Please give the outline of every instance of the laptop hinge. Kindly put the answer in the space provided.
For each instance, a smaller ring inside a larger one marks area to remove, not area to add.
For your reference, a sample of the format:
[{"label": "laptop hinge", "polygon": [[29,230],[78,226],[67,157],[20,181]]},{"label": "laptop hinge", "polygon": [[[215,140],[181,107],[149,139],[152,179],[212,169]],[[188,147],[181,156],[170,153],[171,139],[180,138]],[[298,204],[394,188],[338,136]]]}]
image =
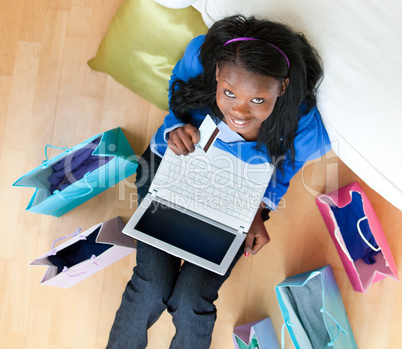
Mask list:
[{"label": "laptop hinge", "polygon": [[240,234],[244,233],[244,227],[242,226],[240,226],[238,230],[239,235]]},{"label": "laptop hinge", "polygon": [[152,194],[151,192],[152,197],[156,197],[158,192],[156,189],[153,189]]}]

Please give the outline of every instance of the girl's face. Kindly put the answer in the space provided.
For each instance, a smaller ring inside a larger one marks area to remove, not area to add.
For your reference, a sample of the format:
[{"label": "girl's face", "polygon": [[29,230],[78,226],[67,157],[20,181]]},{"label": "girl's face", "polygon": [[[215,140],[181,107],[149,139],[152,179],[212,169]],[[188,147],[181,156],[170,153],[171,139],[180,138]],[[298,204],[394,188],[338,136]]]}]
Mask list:
[{"label": "girl's face", "polygon": [[277,99],[284,91],[284,86],[282,87],[279,81],[274,78],[250,72],[237,65],[225,64],[220,68],[216,67],[216,75],[217,85],[216,100],[219,108],[224,116],[224,120],[231,130],[235,131],[248,141],[256,141],[261,124],[270,116],[273,110]]}]

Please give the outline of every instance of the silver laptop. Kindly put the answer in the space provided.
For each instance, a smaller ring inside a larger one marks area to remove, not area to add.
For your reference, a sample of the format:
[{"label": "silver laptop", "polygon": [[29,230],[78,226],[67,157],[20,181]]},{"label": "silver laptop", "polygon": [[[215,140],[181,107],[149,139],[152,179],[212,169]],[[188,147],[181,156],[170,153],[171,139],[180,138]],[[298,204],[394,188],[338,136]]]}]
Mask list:
[{"label": "silver laptop", "polygon": [[224,275],[242,244],[251,225],[273,171],[273,166],[267,163],[254,165],[242,161],[231,154],[212,145],[207,152],[197,146],[195,152],[185,156],[177,156],[168,148],[157,171],[148,193],[123,230],[125,234],[218,274]]}]

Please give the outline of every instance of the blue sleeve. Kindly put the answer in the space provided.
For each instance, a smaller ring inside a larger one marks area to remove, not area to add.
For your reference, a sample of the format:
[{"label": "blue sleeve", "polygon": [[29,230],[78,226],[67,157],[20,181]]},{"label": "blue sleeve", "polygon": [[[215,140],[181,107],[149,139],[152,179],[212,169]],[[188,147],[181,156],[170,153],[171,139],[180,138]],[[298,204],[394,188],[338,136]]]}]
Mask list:
[{"label": "blue sleeve", "polygon": [[[205,35],[201,35],[194,38],[188,45],[186,49],[182,59],[177,63],[172,72],[171,78],[169,82],[169,103],[170,101],[171,93],[170,88],[172,84],[175,80],[180,79],[184,81],[188,81],[191,78],[195,77],[204,71],[200,61],[199,52],[200,48],[205,39]],[[166,134],[172,130],[180,126],[184,125],[182,121],[178,119],[169,108],[169,114],[165,118],[163,127],[164,129],[164,138],[167,142]]]},{"label": "blue sleeve", "polygon": [[287,192],[290,181],[293,177],[303,166],[307,161],[316,159],[322,156],[331,149],[330,141],[328,135],[322,122],[320,114],[316,106],[300,119],[294,142],[295,152],[295,161],[294,168],[288,158],[284,159],[283,169],[283,173],[276,169],[265,193],[263,200],[271,210],[275,210],[284,194]]}]

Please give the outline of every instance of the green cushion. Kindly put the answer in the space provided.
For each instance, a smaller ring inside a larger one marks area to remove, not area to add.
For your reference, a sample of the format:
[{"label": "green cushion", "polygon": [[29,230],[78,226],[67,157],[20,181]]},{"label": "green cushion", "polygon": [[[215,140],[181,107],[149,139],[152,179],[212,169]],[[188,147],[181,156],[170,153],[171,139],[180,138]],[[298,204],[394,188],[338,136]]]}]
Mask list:
[{"label": "green cushion", "polygon": [[191,6],[183,9],[169,9],[151,0],[125,0],[114,16],[109,26],[108,31],[102,41],[95,57],[87,62],[91,69],[109,74],[117,81],[162,110],[168,110],[168,83],[173,67],[183,55],[186,47],[193,37],[206,33],[208,29],[204,23],[200,13]]}]

